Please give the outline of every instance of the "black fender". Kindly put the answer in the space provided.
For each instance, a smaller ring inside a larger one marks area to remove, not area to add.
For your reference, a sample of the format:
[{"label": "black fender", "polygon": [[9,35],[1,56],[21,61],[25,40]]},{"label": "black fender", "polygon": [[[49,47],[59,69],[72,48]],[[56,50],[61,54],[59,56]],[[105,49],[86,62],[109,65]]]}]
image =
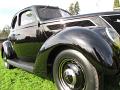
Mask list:
[{"label": "black fender", "polygon": [[[90,28],[76,27],[68,27],[70,28],[65,28],[65,29],[50,37],[43,45],[40,50],[38,56],[40,58],[36,60],[36,66],[35,68],[39,68],[37,66],[39,66],[41,62],[44,62],[44,66],[45,66],[47,61],[46,62],[48,56],[51,52],[55,48],[61,45],[68,45],[76,47],[78,47],[78,48],[83,50],[87,52],[96,58],[97,62],[101,62],[99,63],[103,65],[106,67],[112,67],[113,63],[114,63],[112,57],[113,57],[113,53],[112,49],[109,44],[105,41],[105,39],[93,30],[88,29]],[[45,53],[46,55],[45,57],[46,58],[43,58],[43,57]],[[46,51],[48,51],[50,52],[47,52],[47,55],[46,53]],[[45,60],[42,60],[43,59]]]},{"label": "black fender", "polygon": [[2,45],[2,57],[3,55],[3,51],[4,51],[8,59],[9,58],[10,59],[15,57],[15,53],[13,49],[11,41],[7,40],[3,42]]}]

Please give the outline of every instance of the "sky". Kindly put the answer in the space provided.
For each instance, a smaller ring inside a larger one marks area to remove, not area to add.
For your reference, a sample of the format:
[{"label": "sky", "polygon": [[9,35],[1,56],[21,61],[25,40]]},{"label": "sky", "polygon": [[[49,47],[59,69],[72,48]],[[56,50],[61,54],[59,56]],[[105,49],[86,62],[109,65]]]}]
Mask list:
[{"label": "sky", "polygon": [[0,3],[0,29],[1,29],[6,25],[10,25],[13,17],[15,13],[16,13],[20,10],[26,7],[33,5],[42,5],[57,6],[63,9],[68,10],[70,4],[75,2],[78,1],[80,6],[80,14],[92,13],[97,12],[108,11],[112,11],[113,9],[113,4],[114,0],[1,0]]}]

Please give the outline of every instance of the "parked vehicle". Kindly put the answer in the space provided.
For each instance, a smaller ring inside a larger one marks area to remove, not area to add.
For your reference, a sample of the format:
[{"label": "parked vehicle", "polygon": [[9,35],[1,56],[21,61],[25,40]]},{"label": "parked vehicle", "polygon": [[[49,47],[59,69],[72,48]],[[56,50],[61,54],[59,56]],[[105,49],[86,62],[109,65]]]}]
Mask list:
[{"label": "parked vehicle", "polygon": [[120,35],[119,37],[120,31],[120,12],[117,11],[88,14],[75,16],[72,16],[66,11],[57,7],[47,6],[32,6],[24,9],[15,14],[12,20],[11,26],[11,30],[7,40],[3,42],[1,51],[3,60],[6,68],[11,69],[9,68],[17,67],[21,68],[30,72],[44,76],[49,74],[53,75],[54,80],[59,90],[100,90],[102,86],[102,79],[104,75],[110,75],[114,76],[120,72]]}]

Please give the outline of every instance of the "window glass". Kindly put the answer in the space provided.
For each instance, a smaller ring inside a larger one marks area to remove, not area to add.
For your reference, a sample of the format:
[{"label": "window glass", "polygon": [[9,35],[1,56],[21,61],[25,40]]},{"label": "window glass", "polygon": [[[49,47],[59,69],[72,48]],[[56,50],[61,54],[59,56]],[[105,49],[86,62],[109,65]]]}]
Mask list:
[{"label": "window glass", "polygon": [[45,7],[47,8],[43,7],[42,8],[38,8],[38,12],[39,16],[42,21],[56,18],[61,17],[62,17],[60,12],[59,9],[60,8],[49,8]]},{"label": "window glass", "polygon": [[48,7],[38,7],[37,11],[38,9],[38,14],[41,20],[43,21],[52,19],[62,17],[67,17],[71,15],[66,11],[60,9],[56,7],[55,8],[53,7],[46,6]]},{"label": "window glass", "polygon": [[35,18],[32,12],[33,11],[25,11],[27,12],[23,12],[21,15],[21,20],[20,25],[25,25],[30,23],[35,22]]},{"label": "window glass", "polygon": [[13,20],[11,26],[13,30],[16,26],[17,22],[17,16],[15,16]]},{"label": "window glass", "polygon": [[68,12],[61,10],[62,17],[70,17],[70,14]]}]

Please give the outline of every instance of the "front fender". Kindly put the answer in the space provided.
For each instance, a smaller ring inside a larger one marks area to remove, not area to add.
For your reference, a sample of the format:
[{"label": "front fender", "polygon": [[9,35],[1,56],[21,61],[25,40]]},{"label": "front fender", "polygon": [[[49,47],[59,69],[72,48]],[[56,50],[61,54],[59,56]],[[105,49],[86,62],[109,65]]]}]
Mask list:
[{"label": "front fender", "polygon": [[98,34],[92,30],[92,32],[90,29],[79,27],[69,27],[71,28],[67,28],[60,32],[54,35],[47,40],[43,45],[40,50],[40,52],[44,52],[43,51],[48,49],[52,47],[58,46],[62,44],[63,45],[67,45],[78,46],[78,47],[83,49],[92,55],[96,57],[96,60],[100,62],[104,65],[108,67],[111,67],[113,64],[113,58],[112,60],[113,54],[112,49],[109,45],[105,40],[105,39]]}]

